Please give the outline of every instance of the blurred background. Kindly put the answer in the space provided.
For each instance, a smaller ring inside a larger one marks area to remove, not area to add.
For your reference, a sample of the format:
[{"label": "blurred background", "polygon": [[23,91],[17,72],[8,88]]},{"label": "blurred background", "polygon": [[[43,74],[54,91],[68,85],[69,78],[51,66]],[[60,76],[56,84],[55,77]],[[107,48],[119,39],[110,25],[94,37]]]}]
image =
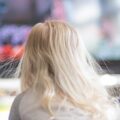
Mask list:
[{"label": "blurred background", "polygon": [[38,22],[43,22],[48,19],[54,19],[66,21],[78,28],[81,34],[87,48],[92,55],[98,62],[103,69],[104,70],[104,74],[102,78],[100,78],[101,83],[106,86],[110,86],[112,85],[119,84],[120,78],[119,76],[120,72],[120,33],[120,0],[0,0],[0,120],[7,120],[8,118],[9,110],[12,102],[15,96],[19,93],[20,89],[20,84],[19,80],[12,77],[20,60],[23,54],[24,50],[24,44],[26,41],[32,26]]}]

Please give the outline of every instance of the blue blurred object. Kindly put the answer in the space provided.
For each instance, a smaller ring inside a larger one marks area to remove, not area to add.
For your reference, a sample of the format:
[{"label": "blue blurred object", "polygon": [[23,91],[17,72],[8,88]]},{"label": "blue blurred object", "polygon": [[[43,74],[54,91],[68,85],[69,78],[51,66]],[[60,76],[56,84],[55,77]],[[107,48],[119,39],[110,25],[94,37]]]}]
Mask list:
[{"label": "blue blurred object", "polygon": [[5,0],[0,0],[0,25],[2,22],[3,17],[7,10],[7,8]]},{"label": "blue blurred object", "polygon": [[0,15],[4,14],[6,12],[6,8],[7,8],[5,0],[0,0]]},{"label": "blue blurred object", "polygon": [[14,45],[18,45],[22,44],[26,41],[28,34],[31,29],[31,27],[26,25],[21,26],[13,25],[4,25],[6,26],[2,26],[0,29],[0,45],[10,44],[14,46]]},{"label": "blue blurred object", "polygon": [[36,17],[37,21],[43,21],[50,17],[52,14],[53,4],[53,0],[35,0],[34,3],[35,1],[35,5]]}]

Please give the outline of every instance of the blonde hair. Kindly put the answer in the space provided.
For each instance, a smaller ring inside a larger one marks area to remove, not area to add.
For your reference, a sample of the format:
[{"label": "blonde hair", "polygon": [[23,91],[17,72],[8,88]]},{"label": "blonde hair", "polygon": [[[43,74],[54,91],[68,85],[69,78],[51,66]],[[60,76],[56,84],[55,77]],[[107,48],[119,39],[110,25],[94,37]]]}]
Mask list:
[{"label": "blonde hair", "polygon": [[68,102],[77,107],[85,111],[86,112],[90,113],[95,120],[107,120],[105,113],[107,107],[111,106],[111,104],[108,100],[108,95],[106,91],[103,87],[98,84],[97,80],[99,76],[95,69],[96,64],[92,57],[89,54],[85,48],[79,35],[78,31],[66,23],[58,21],[47,21],[44,23],[38,23],[33,27],[28,40],[26,44],[25,51],[24,55],[21,61],[20,68],[20,76],[22,83],[22,90],[24,91],[30,88],[34,88],[39,95],[41,99],[41,103],[45,109],[52,113],[52,106],[54,98],[58,96],[62,98],[66,98]]}]

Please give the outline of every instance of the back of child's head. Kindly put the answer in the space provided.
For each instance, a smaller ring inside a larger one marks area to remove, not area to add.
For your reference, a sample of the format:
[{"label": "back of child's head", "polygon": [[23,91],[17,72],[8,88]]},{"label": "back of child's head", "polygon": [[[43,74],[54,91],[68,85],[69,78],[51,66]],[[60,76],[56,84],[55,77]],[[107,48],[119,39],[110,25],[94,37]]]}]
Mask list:
[{"label": "back of child's head", "polygon": [[54,105],[54,98],[58,96],[61,100],[65,98],[72,104],[80,108],[89,113],[97,119],[94,120],[107,120],[105,116],[106,106],[110,106],[112,104],[107,100],[108,95],[106,91],[103,87],[98,84],[97,80],[99,76],[95,70],[94,67],[96,63],[94,61],[85,48],[77,30],[71,26],[66,23],[58,21],[47,21],[44,23],[39,23],[34,26],[30,34],[25,48],[25,52],[21,61],[20,72],[20,77],[22,81],[22,91],[32,88],[36,90],[40,97],[42,106],[46,109],[52,114],[52,105]]}]

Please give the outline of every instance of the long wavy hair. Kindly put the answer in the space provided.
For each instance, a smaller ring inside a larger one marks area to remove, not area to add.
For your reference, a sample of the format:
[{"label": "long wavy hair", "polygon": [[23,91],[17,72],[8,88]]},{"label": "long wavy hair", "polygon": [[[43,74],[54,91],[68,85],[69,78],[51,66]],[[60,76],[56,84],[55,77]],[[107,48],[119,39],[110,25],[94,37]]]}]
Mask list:
[{"label": "long wavy hair", "polygon": [[66,23],[58,21],[47,21],[44,23],[39,23],[35,25],[32,29],[25,47],[25,52],[22,59],[19,67],[20,77],[22,85],[22,92],[30,88],[34,88],[40,97],[42,107],[48,111],[53,115],[52,105],[53,107],[55,100],[56,96],[61,100],[65,99],[72,105],[83,110],[91,115],[92,119],[97,120],[108,120],[106,113],[106,111],[112,104],[108,99],[108,95],[105,89],[98,83],[99,75],[96,71],[96,64],[95,60],[91,57],[84,46],[84,45],[78,31],[74,28]]}]

